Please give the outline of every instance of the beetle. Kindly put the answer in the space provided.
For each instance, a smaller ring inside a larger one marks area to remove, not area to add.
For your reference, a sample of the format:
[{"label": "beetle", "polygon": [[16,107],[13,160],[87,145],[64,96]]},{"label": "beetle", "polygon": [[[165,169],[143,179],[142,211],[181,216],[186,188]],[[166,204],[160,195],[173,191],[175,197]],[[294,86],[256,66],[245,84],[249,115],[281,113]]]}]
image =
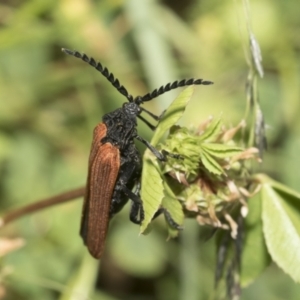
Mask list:
[{"label": "beetle", "polygon": [[[213,83],[210,81],[205,81],[201,79],[193,79],[177,81],[170,83],[143,96],[138,96],[133,98],[108,69],[101,64],[83,53],[63,48],[62,51],[67,54],[77,57],[92,66],[97,70],[123,95],[127,98],[128,102],[125,102],[122,107],[104,115],[101,123],[96,126],[93,133],[93,139],[89,159],[87,183],[83,206],[81,222],[80,234],[91,255],[98,260],[103,253],[105,240],[110,218],[122,209],[129,199],[133,200],[130,212],[130,219],[133,223],[140,224],[144,218],[144,212],[142,202],[139,195],[141,185],[140,180],[142,165],[140,154],[133,141],[136,139],[145,144],[160,161],[166,161],[168,155],[177,158],[181,156],[163,151],[159,151],[137,133],[137,118],[139,118],[149,126],[153,131],[155,127],[140,115],[143,111],[149,114],[154,120],[158,121],[160,117],[153,114],[140,105],[166,92],[176,88],[191,85],[208,85]],[[179,227],[167,211],[160,209],[154,217],[164,212],[168,220],[173,227]],[[131,190],[135,187],[135,191]]]}]

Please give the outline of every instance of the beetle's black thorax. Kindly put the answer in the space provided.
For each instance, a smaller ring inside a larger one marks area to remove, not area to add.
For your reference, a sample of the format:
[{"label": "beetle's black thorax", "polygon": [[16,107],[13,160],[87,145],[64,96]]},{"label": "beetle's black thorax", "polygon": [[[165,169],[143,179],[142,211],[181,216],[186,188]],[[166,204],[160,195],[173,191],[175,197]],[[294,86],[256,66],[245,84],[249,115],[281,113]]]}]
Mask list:
[{"label": "beetle's black thorax", "polygon": [[122,108],[116,110],[103,116],[103,121],[107,128],[107,133],[105,138],[100,142],[105,143],[109,142],[121,150],[125,150],[127,147],[133,143],[133,141],[137,134],[136,125],[137,127],[137,115],[139,115],[141,111],[138,105],[133,102],[128,103],[124,103]]}]

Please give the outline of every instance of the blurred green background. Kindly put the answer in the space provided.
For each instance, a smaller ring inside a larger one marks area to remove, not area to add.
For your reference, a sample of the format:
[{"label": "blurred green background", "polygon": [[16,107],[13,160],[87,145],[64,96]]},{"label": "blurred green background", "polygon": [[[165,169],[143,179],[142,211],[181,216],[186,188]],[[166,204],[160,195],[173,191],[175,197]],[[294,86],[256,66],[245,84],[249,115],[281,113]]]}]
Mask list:
[{"label": "blurred green background", "polygon": [[[247,24],[244,12],[245,3],[241,1],[191,0],[186,1],[116,0],[91,1],[77,0],[1,0],[0,5],[0,203],[1,213],[37,200],[84,185],[87,173],[87,163],[93,128],[101,119],[102,115],[119,107],[126,100],[101,75],[86,64],[61,52],[62,47],[79,50],[99,60],[112,71],[134,96],[144,94],[173,80],[194,77],[215,81],[213,86],[199,86],[182,120],[183,124],[197,124],[211,115],[222,115],[229,125],[235,125],[243,118],[246,104],[245,85],[249,69],[247,62],[249,56]],[[166,242],[167,232],[162,218],[156,219],[150,236],[138,236],[139,228],[128,221],[128,205],[111,223],[105,252],[99,269],[96,261],[90,258],[78,234],[81,211],[81,199],[22,218],[1,230],[1,238],[23,237],[26,243],[23,247],[2,257],[0,268],[0,299],[139,299],[195,300],[209,299],[214,288],[215,248],[213,239],[205,243],[201,237],[201,228],[192,221],[187,221],[179,239]],[[298,0],[251,0],[251,25],[262,51],[265,76],[258,83],[259,96],[265,117],[269,149],[265,155],[261,170],[299,191],[300,173],[299,147],[300,105],[299,78],[300,24]],[[272,264],[256,281],[243,290],[242,299],[299,299],[300,287]],[[157,113],[161,112],[180,91],[175,91],[148,103],[146,107]],[[143,124],[139,124],[139,134],[149,139],[152,132]]]}]

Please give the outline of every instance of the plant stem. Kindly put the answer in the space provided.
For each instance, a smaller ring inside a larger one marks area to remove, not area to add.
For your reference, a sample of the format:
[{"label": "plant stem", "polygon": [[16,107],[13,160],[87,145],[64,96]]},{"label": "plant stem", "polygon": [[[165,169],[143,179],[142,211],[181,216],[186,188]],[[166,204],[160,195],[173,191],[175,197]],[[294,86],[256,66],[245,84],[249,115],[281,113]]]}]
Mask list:
[{"label": "plant stem", "polygon": [[201,276],[205,276],[201,273],[201,269],[199,263],[199,245],[198,241],[199,233],[199,225],[195,222],[190,220],[186,220],[185,225],[185,231],[181,237],[182,242],[180,260],[180,284],[181,282],[179,297],[180,300],[188,299],[191,300],[204,299],[200,295],[201,289],[204,289],[201,286],[202,279]]},{"label": "plant stem", "polygon": [[66,192],[49,198],[43,199],[16,209],[9,211],[3,215],[0,219],[0,228],[2,228],[13,221],[14,221],[28,214],[33,213],[48,207],[58,204],[64,203],[80,197],[84,196],[85,191],[85,187],[79,187],[81,188],[74,189]]}]

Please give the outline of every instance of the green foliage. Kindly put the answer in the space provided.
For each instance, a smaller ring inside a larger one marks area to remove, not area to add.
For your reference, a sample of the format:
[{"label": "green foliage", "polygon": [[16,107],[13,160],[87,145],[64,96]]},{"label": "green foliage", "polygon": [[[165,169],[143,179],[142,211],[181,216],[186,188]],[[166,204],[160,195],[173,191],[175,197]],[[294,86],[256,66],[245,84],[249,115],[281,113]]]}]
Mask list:
[{"label": "green foliage", "polygon": [[274,261],[288,274],[297,282],[300,282],[300,271],[298,267],[300,263],[300,256],[299,252],[300,240],[300,194],[276,182],[271,180],[265,176],[260,176],[263,183],[261,192],[262,196],[262,210],[263,230],[269,252]]},{"label": "green foliage", "polygon": [[[145,231],[152,219],[154,215],[161,205],[163,200],[165,208],[172,207],[173,211],[172,199],[174,199],[173,195],[165,195],[164,192],[163,181],[154,155],[150,153],[150,150],[146,150],[145,159],[143,164],[141,197],[142,197],[144,206],[145,216],[141,226],[141,232]],[[157,128],[151,141],[152,146],[156,146],[159,141],[168,130],[179,120],[192,96],[194,87],[192,86],[185,89],[173,102],[165,112]],[[180,223],[177,224],[181,225],[183,221],[182,213],[179,212],[174,214],[174,219],[177,214],[176,220]],[[171,233],[172,237],[175,234]]]},{"label": "green foliage", "polygon": [[[297,1],[250,1],[252,21],[244,15],[245,2],[227,1],[93,1],[1,1],[0,7],[0,214],[43,197],[48,197],[84,184],[86,180],[88,153],[94,126],[100,121],[103,114],[120,106],[124,99],[92,68],[61,53],[61,47],[78,49],[98,59],[114,73],[133,95],[144,94],[172,80],[193,77],[205,78],[216,82],[212,87],[199,87],[184,114],[180,126],[188,128],[211,115],[221,116],[225,125],[237,124],[245,110],[245,84],[248,68],[254,69],[247,82],[247,99],[249,104],[258,90],[261,102],[254,110],[259,120],[259,111],[263,112],[268,136],[269,151],[264,153],[262,171],[298,191],[300,178],[298,152],[300,143],[298,38],[300,25]],[[166,242],[165,224],[159,217],[152,226],[156,229],[147,237],[138,237],[138,229],[129,223],[126,209],[113,219],[108,236],[107,249],[101,265],[97,291],[93,293],[92,282],[96,281],[97,273],[83,258],[86,252],[78,235],[81,205],[80,201],[49,209],[18,221],[1,230],[1,237],[9,239],[12,247],[14,237],[22,237],[26,242],[25,246],[1,257],[0,287],[8,300],[44,299],[49,300],[72,296],[76,287],[83,287],[83,295],[89,289],[91,299],[118,299],[142,297],[154,299],[209,299],[214,286],[215,246],[198,238],[203,232],[203,226],[194,226],[194,236],[188,241],[190,223],[185,220],[179,243],[172,241]],[[299,299],[300,289],[281,269],[272,266],[261,273],[269,263],[265,242],[274,261],[288,274],[295,273],[290,262],[288,246],[284,248],[275,238],[278,234],[271,228],[262,232],[261,214],[265,214],[269,225],[277,219],[267,218],[273,211],[278,214],[278,223],[289,227],[283,240],[296,243],[295,232],[299,233],[299,201],[296,195],[268,180],[264,189],[268,209],[261,212],[257,203],[262,196],[261,192],[247,201],[249,212],[245,220],[245,239],[241,275],[243,285],[252,282],[243,292],[242,299],[256,299],[263,295],[264,299]],[[177,191],[172,180],[167,186],[161,185],[147,193],[158,193],[156,207],[163,203],[180,224],[179,208],[171,209],[188,197],[191,209],[199,195],[199,187]],[[249,22],[262,50],[264,77],[259,80],[253,74],[257,68],[250,64],[252,58],[259,64],[258,49],[248,54]],[[176,91],[147,103],[147,109],[160,114],[177,95]],[[192,156],[195,149],[192,139],[184,148],[191,160],[180,167],[192,171],[198,158]],[[207,170],[217,167],[214,176],[220,176],[220,157],[209,155],[213,162],[206,161]],[[151,160],[153,179],[156,183],[164,176],[155,162]],[[253,119],[253,108],[248,107],[247,127],[261,129]],[[216,118],[211,122],[216,124],[212,133],[205,132],[213,141],[221,126],[221,118]],[[138,246],[153,235],[155,240],[149,252]],[[150,133],[142,123],[138,125],[139,134],[151,140]],[[255,132],[244,131],[244,137],[248,138],[247,147],[255,140]],[[135,233],[127,244],[122,238],[125,230]],[[207,203],[201,196],[197,204],[200,209],[207,209]],[[142,256],[143,261],[153,262],[153,269],[146,263],[137,268]],[[116,248],[124,253],[122,265],[120,255],[111,250]],[[164,189],[171,187],[166,203]],[[284,229],[274,224],[281,235]],[[274,204],[280,204],[280,211],[276,210]],[[231,162],[239,169],[239,162]]]},{"label": "green foliage", "polygon": [[155,213],[161,205],[162,200],[164,196],[164,192],[163,181],[158,167],[157,162],[153,157],[149,158],[145,158],[143,164],[143,174],[146,174],[146,179],[143,175],[143,180],[147,179],[147,184],[143,184],[141,191],[141,196],[143,200],[143,205],[145,213],[144,219],[141,225],[141,232],[144,232],[151,221]]},{"label": "green foliage", "polygon": [[[191,214],[201,225],[206,224],[219,228],[230,229],[231,237],[226,232],[222,234],[218,246],[217,279],[218,287],[216,291],[216,298],[222,298],[222,289],[227,289],[227,296],[231,299],[239,296],[238,292],[240,283],[247,285],[256,279],[270,263],[270,257],[288,274],[298,283],[300,258],[299,254],[300,214],[300,197],[298,193],[270,179],[264,175],[248,175],[252,172],[246,168],[251,164],[238,162],[255,158],[259,161],[256,155],[259,151],[254,148],[246,149],[242,147],[243,139],[238,142],[234,138],[239,129],[243,127],[243,122],[234,128],[226,130],[221,119],[214,121],[210,118],[194,130],[174,125],[176,118],[171,119],[168,109],[162,120],[162,124],[169,124],[160,128],[160,122],[156,130],[161,137],[170,127],[170,133],[161,147],[171,153],[179,154],[181,159],[170,157],[166,163],[158,164],[150,153],[145,155],[146,160],[152,156],[151,162],[156,174],[150,173],[150,167],[143,174],[143,182],[147,182],[147,188],[148,194],[141,194],[146,202],[144,207],[147,218],[142,227],[142,232],[148,226],[157,210],[162,207],[168,211],[175,222],[182,227],[183,211],[187,217]],[[169,236],[173,237],[177,236],[178,232],[169,225]],[[170,108],[175,109],[182,96],[181,94],[172,104]],[[159,185],[160,197],[159,202],[155,194],[148,191],[154,191]],[[168,186],[167,176],[175,178]],[[259,248],[254,253],[252,247]],[[240,217],[246,217],[245,223]],[[177,112],[184,111],[184,106]],[[156,145],[159,139],[154,139]],[[172,189],[176,190],[175,194]]]},{"label": "green foliage", "polygon": [[269,254],[267,249],[263,232],[262,215],[262,203],[261,194],[259,193],[249,199],[247,203],[248,204],[249,212],[245,220],[245,226],[244,230],[245,234],[243,248],[241,267],[241,282],[243,286],[246,286],[253,282],[271,263],[271,258]]}]

